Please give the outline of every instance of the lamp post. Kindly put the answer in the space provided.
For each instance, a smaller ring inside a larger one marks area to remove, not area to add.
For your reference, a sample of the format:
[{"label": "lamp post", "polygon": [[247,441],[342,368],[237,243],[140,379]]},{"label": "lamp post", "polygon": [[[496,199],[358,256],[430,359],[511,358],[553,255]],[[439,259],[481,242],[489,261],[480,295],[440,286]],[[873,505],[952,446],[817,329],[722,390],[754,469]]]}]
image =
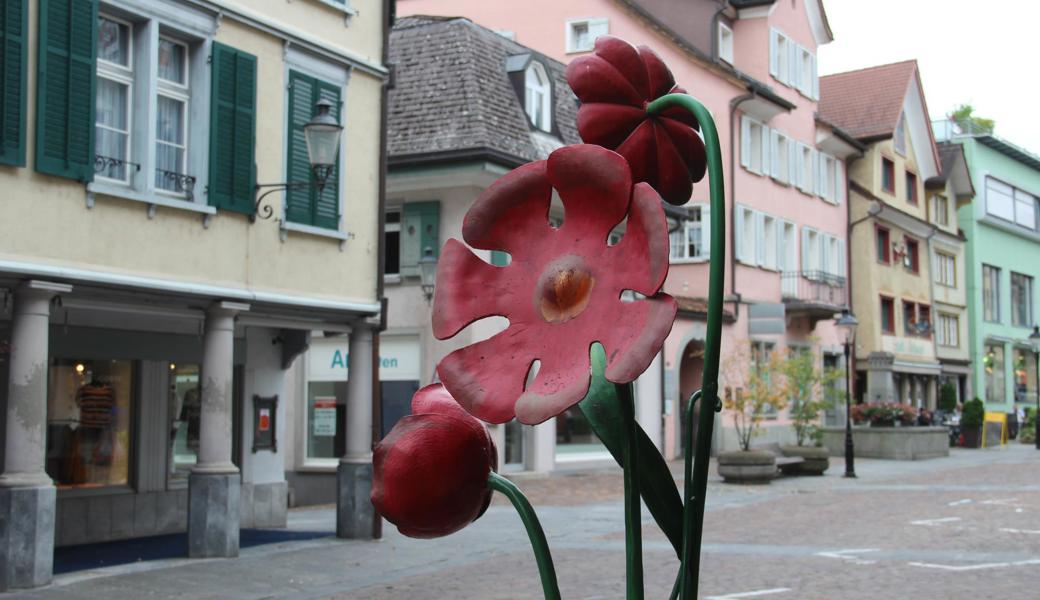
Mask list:
[{"label": "lamp post", "polygon": [[[249,217],[252,223],[258,218],[267,219],[273,216],[273,208],[269,205],[261,206],[262,199],[275,191],[307,188],[315,184],[319,193],[323,190],[334,169],[343,127],[331,112],[333,105],[328,99],[320,99],[315,105],[315,116],[302,127],[306,144],[312,177],[304,181],[292,181],[281,183],[255,184],[256,197],[253,214]],[[272,188],[262,194],[258,194],[262,188]]]},{"label": "lamp post", "polygon": [[843,337],[846,375],[846,395],[845,400],[846,412],[845,460],[846,466],[844,477],[855,478],[854,463],[854,446],[852,433],[850,409],[850,379],[851,375],[850,362],[850,350],[855,338],[855,332],[858,322],[854,315],[846,308],[835,318],[835,325]]},{"label": "lamp post", "polygon": [[433,248],[429,247],[425,247],[422,256],[418,262],[421,286],[424,297],[428,304],[431,302],[435,286],[436,273],[438,264],[437,259],[433,253]]},{"label": "lamp post", "polygon": [[1030,344],[1033,352],[1035,372],[1036,376],[1036,384],[1037,407],[1034,413],[1035,434],[1035,444],[1037,449],[1040,449],[1040,325],[1034,325],[1033,331],[1029,337]]}]

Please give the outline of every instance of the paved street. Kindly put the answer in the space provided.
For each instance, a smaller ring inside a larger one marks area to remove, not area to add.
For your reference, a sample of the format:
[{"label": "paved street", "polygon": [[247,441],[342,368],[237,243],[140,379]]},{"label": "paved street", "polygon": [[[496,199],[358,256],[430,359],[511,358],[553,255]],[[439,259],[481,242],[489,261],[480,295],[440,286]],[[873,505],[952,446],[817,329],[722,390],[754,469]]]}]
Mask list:
[{"label": "paved street", "polygon": [[[1033,447],[1015,444],[1005,450],[954,450],[950,458],[918,462],[858,460],[856,481],[842,478],[843,464],[835,459],[825,477],[779,479],[764,487],[723,485],[714,474],[710,483],[702,571],[701,598],[720,600],[763,598],[767,600],[1029,598],[1040,570],[1040,485],[1035,478],[1040,455]],[[368,599],[413,598],[541,598],[538,577],[520,521],[505,502],[497,500],[482,519],[459,534],[433,541],[410,540],[387,525],[385,539],[377,543],[343,542],[330,537],[246,547],[238,560],[169,559],[63,574],[49,588],[2,597],[78,599],[97,598],[335,598]],[[620,472],[604,472],[519,480],[537,506],[554,555],[564,599],[616,599],[624,596],[624,543]],[[646,524],[644,538],[647,598],[666,598],[678,566],[673,553],[644,510]],[[293,511],[290,528],[301,533],[331,531],[334,517],[329,509]]]}]

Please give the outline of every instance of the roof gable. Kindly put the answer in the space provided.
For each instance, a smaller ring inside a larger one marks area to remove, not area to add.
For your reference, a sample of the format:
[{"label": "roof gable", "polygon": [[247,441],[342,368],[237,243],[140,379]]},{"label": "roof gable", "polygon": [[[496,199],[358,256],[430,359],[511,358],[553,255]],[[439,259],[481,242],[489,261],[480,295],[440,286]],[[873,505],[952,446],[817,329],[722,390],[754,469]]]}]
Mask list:
[{"label": "roof gable", "polygon": [[821,118],[842,128],[859,140],[867,143],[892,137],[901,115],[906,114],[906,129],[915,151],[917,165],[925,178],[937,175],[940,171],[939,156],[935,144],[916,59],[820,77],[820,91],[819,112]]},{"label": "roof gable", "polygon": [[388,153],[393,163],[415,156],[430,158],[458,156],[474,152],[493,154],[504,162],[517,164],[545,158],[554,138],[533,128],[507,70],[520,60],[525,63],[536,60],[544,66],[553,84],[553,129],[559,138],[557,144],[581,143],[575,127],[577,104],[563,76],[564,65],[463,18],[412,16],[398,19],[390,36],[390,62],[395,65],[395,84],[389,95],[388,120]]}]

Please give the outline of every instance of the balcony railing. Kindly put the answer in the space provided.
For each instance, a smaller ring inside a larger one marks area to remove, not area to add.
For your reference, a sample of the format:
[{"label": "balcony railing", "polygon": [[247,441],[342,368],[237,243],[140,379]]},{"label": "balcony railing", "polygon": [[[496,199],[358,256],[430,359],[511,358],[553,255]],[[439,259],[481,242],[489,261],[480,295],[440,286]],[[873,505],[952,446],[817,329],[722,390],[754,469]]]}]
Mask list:
[{"label": "balcony railing", "polygon": [[784,271],[781,277],[782,296],[785,303],[795,307],[799,305],[813,306],[825,309],[839,309],[847,305],[847,290],[845,278],[821,271]]}]

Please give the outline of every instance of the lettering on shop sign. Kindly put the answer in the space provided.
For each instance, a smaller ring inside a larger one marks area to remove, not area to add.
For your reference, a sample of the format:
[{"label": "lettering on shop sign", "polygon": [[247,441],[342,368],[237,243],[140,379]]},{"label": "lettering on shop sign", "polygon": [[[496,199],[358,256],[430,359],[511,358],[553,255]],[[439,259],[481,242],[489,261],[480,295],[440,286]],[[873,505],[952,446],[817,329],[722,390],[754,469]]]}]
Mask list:
[{"label": "lettering on shop sign", "polygon": [[[347,353],[337,350],[333,354],[331,360],[330,369],[335,369],[339,368],[344,369],[349,369],[349,353]],[[398,368],[398,359],[395,357],[380,357],[380,368]]]}]

